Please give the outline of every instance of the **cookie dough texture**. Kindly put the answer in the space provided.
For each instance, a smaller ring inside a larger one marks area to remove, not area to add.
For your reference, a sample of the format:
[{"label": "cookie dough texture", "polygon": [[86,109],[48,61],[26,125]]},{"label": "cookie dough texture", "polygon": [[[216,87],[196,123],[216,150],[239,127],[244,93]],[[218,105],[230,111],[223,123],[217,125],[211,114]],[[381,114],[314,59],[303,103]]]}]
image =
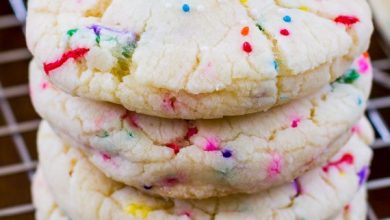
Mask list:
[{"label": "cookie dough texture", "polygon": [[351,133],[351,127],[362,117],[372,78],[371,68],[367,56],[361,56],[339,82],[326,86],[320,91],[313,95],[270,110],[264,113],[257,113],[250,115],[211,120],[199,120],[189,121],[158,118],[129,112],[120,106],[70,96],[57,89],[43,78],[43,73],[32,62],[30,73],[30,83],[33,104],[40,115],[50,123],[57,132],[76,146],[80,146],[94,164],[106,174],[117,181],[166,197],[183,198],[202,198],[240,193],[254,193],[292,180],[303,173],[329,159],[347,140]]},{"label": "cookie dough texture", "polygon": [[187,1],[103,0],[30,0],[27,24],[28,45],[40,68],[45,69],[51,82],[63,90],[73,95],[120,104],[129,110],[144,114],[170,118],[193,119],[206,119],[240,115],[262,111],[283,103],[311,94],[340,76],[351,64],[353,60],[368,48],[369,39],[373,30],[370,11],[366,0],[247,0],[243,1],[191,0]]},{"label": "cookie dough texture", "polygon": [[378,29],[381,33],[386,41],[389,46],[390,44],[390,12],[389,14],[390,8],[390,1],[386,0],[369,0],[374,15],[376,26],[377,24]]},{"label": "cookie dough texture", "polygon": [[233,219],[327,219],[342,211],[345,204],[351,201],[360,188],[364,190],[364,182],[367,178],[368,168],[372,155],[372,151],[364,142],[360,136],[370,133],[369,127],[363,128],[359,133],[355,133],[346,145],[325,165],[312,170],[290,183],[260,193],[249,195],[239,195],[201,200],[164,199],[148,195],[131,187],[123,185],[108,178],[91,164],[85,156],[76,148],[70,147],[59,139],[50,128],[47,123],[42,123],[38,135],[38,149],[41,162],[40,166],[54,199],[67,215],[73,219],[117,219],[210,219],[222,220]]},{"label": "cookie dough texture", "polygon": [[[49,189],[48,188],[46,181],[43,176],[41,168],[39,168],[35,177],[34,178],[32,191],[33,193],[34,205],[36,209],[35,215],[37,220],[70,220],[60,208],[57,204],[53,199]],[[366,197],[366,190],[362,187],[357,194],[356,194],[351,202],[344,206],[344,209],[333,218],[329,218],[328,220],[365,220],[367,210]]]}]

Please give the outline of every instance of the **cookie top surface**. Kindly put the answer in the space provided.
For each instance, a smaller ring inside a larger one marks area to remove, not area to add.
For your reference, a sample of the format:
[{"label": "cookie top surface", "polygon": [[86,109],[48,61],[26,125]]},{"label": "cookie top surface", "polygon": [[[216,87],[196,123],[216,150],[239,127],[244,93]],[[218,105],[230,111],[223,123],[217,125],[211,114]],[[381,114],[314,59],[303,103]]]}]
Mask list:
[{"label": "cookie top surface", "polygon": [[368,57],[362,56],[356,61],[354,66],[336,83],[327,86],[312,96],[274,108],[264,113],[210,120],[199,120],[189,121],[158,118],[129,112],[119,106],[70,96],[54,87],[42,77],[41,73],[32,62],[30,73],[30,84],[32,101],[38,113],[52,125],[63,137],[74,141],[76,146],[82,146],[84,152],[88,151],[89,158],[103,171],[116,180],[141,189],[153,187],[149,191],[163,196],[179,198],[201,198],[239,193],[251,193],[260,191],[275,185],[291,181],[302,173],[328,159],[342,146],[350,134],[351,128],[363,115],[366,99],[370,89],[372,74]]},{"label": "cookie top surface", "polygon": [[27,39],[30,50],[35,56],[40,67],[56,86],[71,94],[120,104],[130,110],[150,115],[172,118],[195,119],[240,115],[266,110],[274,106],[312,93],[341,75],[350,65],[354,58],[367,49],[372,30],[371,13],[365,0],[329,0],[325,1],[303,0],[272,0],[218,1],[200,0],[184,1],[102,0],[87,1],[69,0],[30,0],[27,24]]},{"label": "cookie top surface", "polygon": [[367,177],[369,164],[372,156],[372,150],[355,134],[341,150],[323,166],[312,170],[290,183],[260,193],[249,195],[240,195],[200,200],[161,199],[160,197],[154,197],[109,179],[89,162],[77,148],[70,147],[59,139],[45,122],[40,128],[38,136],[38,147],[43,173],[56,202],[72,219],[207,219],[212,218],[220,220],[225,219],[314,219],[318,218],[327,219],[339,211],[349,202],[362,186]]}]

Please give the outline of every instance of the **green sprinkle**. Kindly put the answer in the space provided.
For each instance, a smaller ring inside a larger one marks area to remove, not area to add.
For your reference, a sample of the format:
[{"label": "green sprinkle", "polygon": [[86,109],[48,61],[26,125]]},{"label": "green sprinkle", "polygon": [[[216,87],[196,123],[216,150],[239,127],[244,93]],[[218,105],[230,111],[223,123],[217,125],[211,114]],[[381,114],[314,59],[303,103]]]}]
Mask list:
[{"label": "green sprinkle", "polygon": [[127,133],[130,137],[134,138],[134,134],[130,131],[127,132]]},{"label": "green sprinkle", "polygon": [[67,31],[67,35],[70,37],[71,37],[79,30],[77,29],[71,29]]},{"label": "green sprinkle", "polygon": [[104,138],[108,137],[109,135],[108,131],[102,131],[102,132],[96,135],[97,137]]},{"label": "green sprinkle", "polygon": [[126,45],[124,48],[123,46],[123,50],[122,55],[127,58],[131,58],[133,53],[134,53],[135,47],[136,49],[136,44],[134,43],[130,43],[132,44]]},{"label": "green sprinkle", "polygon": [[264,31],[264,29],[260,24],[256,24],[256,25],[260,31]]},{"label": "green sprinkle", "polygon": [[100,35],[96,35],[96,36],[95,40],[97,44],[100,44]]},{"label": "green sprinkle", "polygon": [[345,74],[337,79],[337,82],[341,83],[345,83],[350,84],[356,81],[360,76],[358,72],[354,69],[349,70],[346,74]]}]

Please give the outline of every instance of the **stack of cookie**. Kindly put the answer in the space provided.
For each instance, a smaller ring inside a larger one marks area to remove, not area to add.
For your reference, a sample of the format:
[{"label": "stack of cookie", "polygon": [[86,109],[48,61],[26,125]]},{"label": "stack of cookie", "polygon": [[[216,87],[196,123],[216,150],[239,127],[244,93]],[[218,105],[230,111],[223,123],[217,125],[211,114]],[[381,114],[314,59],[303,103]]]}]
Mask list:
[{"label": "stack of cookie", "polygon": [[40,163],[33,187],[33,193],[37,219],[71,219],[76,220],[105,219],[222,219],[364,219],[366,194],[365,185],[372,153],[368,145],[373,140],[373,132],[363,115],[371,86],[372,74],[369,58],[366,52],[372,31],[371,15],[366,0],[218,0],[154,0],[30,0],[27,28],[28,46],[35,57],[30,66],[31,97],[37,111],[46,121],[41,124],[38,134],[38,147]]}]

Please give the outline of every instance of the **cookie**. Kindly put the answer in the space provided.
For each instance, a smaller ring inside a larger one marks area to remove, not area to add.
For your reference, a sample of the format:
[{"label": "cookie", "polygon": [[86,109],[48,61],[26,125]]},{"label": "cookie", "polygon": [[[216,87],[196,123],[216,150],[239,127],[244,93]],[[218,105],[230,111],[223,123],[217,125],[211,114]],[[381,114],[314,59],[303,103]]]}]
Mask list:
[{"label": "cookie", "polygon": [[343,74],[350,66],[353,60],[368,48],[369,39],[373,30],[370,11],[366,0],[329,0],[325,1],[303,0],[270,0],[216,1],[202,0],[180,1],[108,0],[85,1],[75,0],[30,0],[27,21],[27,43],[39,67],[56,86],[73,95],[120,104],[130,111],[167,118],[194,119],[207,119],[241,115],[263,111],[280,104],[314,93]]},{"label": "cookie", "polygon": [[264,113],[257,113],[250,115],[211,120],[197,120],[191,121],[156,118],[131,112],[120,106],[70,96],[60,91],[46,81],[34,63],[31,64],[30,77],[33,104],[40,115],[51,124],[58,133],[78,146],[84,146],[83,151],[88,154],[90,160],[109,176],[116,180],[146,191],[167,197],[182,198],[202,198],[240,193],[254,193],[292,180],[306,171],[326,161],[348,140],[351,128],[363,115],[366,99],[370,89],[372,77],[371,68],[368,58],[363,56],[356,61],[355,66],[336,82],[313,95],[270,110]]},{"label": "cookie", "polygon": [[390,10],[390,2],[387,0],[369,0],[370,3],[372,8],[375,20],[376,26],[377,24],[378,29],[381,33],[389,46],[390,44],[390,16],[389,12]]},{"label": "cookie", "polygon": [[[255,194],[212,198],[201,200],[191,200],[169,199],[151,196],[133,188],[114,181],[107,177],[88,161],[86,157],[76,148],[70,147],[55,135],[47,123],[43,123],[38,134],[38,148],[40,160],[40,166],[54,199],[67,215],[73,219],[154,219],[214,219],[218,220],[237,219],[326,219],[332,217],[343,209],[346,204],[351,201],[359,189],[364,189],[364,183],[369,172],[368,168],[372,155],[372,151],[356,133],[342,149],[322,167],[315,168],[292,182]],[[365,128],[360,132],[365,134]]]},{"label": "cookie", "polygon": [[[60,208],[53,199],[49,189],[48,189],[46,181],[44,179],[42,172],[39,167],[38,170],[34,178],[32,191],[33,193],[34,204],[36,211],[36,220],[70,220]],[[354,197],[351,202],[344,206],[343,210],[334,217],[329,218],[328,220],[365,220],[366,214],[366,191],[363,186]]]}]

